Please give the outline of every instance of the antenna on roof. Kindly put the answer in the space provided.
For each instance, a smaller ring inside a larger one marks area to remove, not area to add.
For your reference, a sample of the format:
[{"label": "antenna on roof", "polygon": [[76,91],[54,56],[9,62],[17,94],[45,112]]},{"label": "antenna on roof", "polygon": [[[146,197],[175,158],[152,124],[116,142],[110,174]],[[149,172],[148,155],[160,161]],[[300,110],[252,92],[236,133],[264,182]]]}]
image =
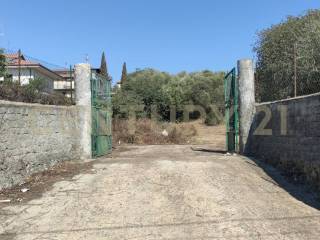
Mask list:
[{"label": "antenna on roof", "polygon": [[85,58],[86,63],[89,63],[89,56],[90,55],[86,54],[86,60]]}]

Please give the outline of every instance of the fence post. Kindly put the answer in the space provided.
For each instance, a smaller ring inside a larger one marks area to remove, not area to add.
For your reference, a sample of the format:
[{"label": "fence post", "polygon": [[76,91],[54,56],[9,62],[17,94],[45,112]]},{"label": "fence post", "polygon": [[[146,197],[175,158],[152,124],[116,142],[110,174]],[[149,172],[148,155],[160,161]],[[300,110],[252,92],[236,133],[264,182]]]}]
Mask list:
[{"label": "fence post", "polygon": [[80,136],[81,156],[82,159],[87,159],[92,157],[91,134],[92,129],[91,124],[92,120],[91,111],[91,68],[90,64],[83,63],[75,65],[74,73],[75,91],[75,104],[79,107],[80,125]]},{"label": "fence post", "polygon": [[254,80],[254,73],[253,60],[249,59],[238,60],[238,76],[239,98],[239,145],[241,154],[247,154],[247,148],[248,138],[253,120],[255,111],[255,103]]}]

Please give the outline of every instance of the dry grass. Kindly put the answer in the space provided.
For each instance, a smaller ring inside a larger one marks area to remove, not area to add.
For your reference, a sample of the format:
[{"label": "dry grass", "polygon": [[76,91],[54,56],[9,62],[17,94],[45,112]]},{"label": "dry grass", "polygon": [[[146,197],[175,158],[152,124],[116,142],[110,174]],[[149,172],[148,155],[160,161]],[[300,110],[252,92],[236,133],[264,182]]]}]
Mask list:
[{"label": "dry grass", "polygon": [[[181,124],[156,122],[149,119],[139,119],[133,124],[135,131],[129,131],[129,124],[128,120],[114,119],[113,124],[113,136],[114,144],[124,143],[139,144],[187,144],[191,143],[193,137],[197,135],[197,131],[194,125],[189,123],[179,123]],[[164,130],[168,133],[167,136],[162,134]]]}]

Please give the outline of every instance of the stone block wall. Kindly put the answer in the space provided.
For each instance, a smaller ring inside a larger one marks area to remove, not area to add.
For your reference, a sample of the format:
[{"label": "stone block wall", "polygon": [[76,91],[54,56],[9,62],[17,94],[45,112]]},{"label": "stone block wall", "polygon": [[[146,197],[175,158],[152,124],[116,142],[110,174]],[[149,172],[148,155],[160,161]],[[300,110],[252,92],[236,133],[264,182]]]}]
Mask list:
[{"label": "stone block wall", "polygon": [[[312,95],[285,100],[269,103],[258,104],[256,107],[256,113],[250,131],[249,140],[246,147],[249,155],[266,161],[282,169],[291,174],[304,178],[309,182],[320,189],[320,93]],[[265,122],[267,124],[261,129]]]},{"label": "stone block wall", "polygon": [[80,158],[81,154],[80,138],[81,128],[79,107],[73,106],[54,106],[35,104],[18,103],[14,102],[0,101],[0,189],[7,188],[23,182],[27,177],[36,172],[42,171],[55,164],[62,161]]}]

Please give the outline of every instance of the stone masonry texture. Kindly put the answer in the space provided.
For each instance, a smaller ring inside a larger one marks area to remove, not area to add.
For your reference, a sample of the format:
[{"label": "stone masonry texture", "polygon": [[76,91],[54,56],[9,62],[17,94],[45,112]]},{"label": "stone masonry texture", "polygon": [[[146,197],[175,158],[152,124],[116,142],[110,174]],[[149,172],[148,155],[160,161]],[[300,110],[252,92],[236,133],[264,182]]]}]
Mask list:
[{"label": "stone masonry texture", "polygon": [[[249,155],[262,159],[278,167],[295,176],[299,176],[320,189],[320,95],[316,94],[308,96],[257,105],[254,120],[250,131],[250,135],[248,143]],[[270,119],[265,127],[269,133],[265,134],[257,134],[257,128],[262,123],[263,119],[267,120],[268,110],[270,114]],[[280,107],[288,110],[282,110],[282,118]]]},{"label": "stone masonry texture", "polygon": [[75,106],[53,106],[0,101],[0,189],[7,188],[17,184],[23,183],[27,177],[36,172],[42,171],[60,162],[73,159],[78,159],[81,154],[79,137],[80,133],[79,118],[79,109]]}]

